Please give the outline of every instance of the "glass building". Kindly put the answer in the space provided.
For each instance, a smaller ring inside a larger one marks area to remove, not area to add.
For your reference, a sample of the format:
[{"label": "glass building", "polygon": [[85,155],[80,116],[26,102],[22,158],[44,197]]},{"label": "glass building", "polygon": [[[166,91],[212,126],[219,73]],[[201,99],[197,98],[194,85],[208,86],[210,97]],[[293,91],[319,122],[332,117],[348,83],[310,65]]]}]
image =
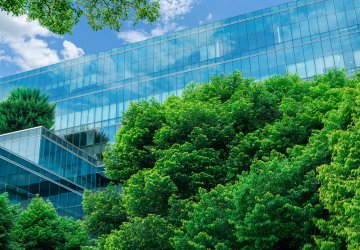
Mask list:
[{"label": "glass building", "polygon": [[[215,74],[227,74],[239,69],[248,78],[263,79],[273,75],[292,73],[297,73],[303,78],[310,78],[317,74],[322,74],[333,68],[345,68],[350,75],[360,67],[360,0],[299,0],[277,6],[157,37],[94,54],[6,77],[0,78],[0,100],[5,99],[11,89],[19,87],[34,87],[49,95],[51,102],[56,103],[56,115],[55,134],[66,140],[61,140],[53,134],[46,136],[44,131],[38,138],[1,142],[3,153],[30,163],[56,175],[66,182],[84,188],[92,188],[98,184],[93,175],[94,163],[87,155],[100,157],[107,143],[114,141],[114,136],[121,124],[121,118],[131,103],[144,99],[154,98],[162,102],[170,95],[179,95],[189,81],[202,82],[208,81]],[[33,152],[23,150],[23,143],[39,143],[41,147],[35,148]],[[40,179],[24,188],[29,193],[32,185],[42,192]],[[11,168],[9,163],[4,167],[0,162],[2,178],[6,178],[2,168]],[[18,188],[26,184],[16,183],[12,187]],[[18,168],[15,180],[23,171]],[[61,199],[59,195],[54,195],[55,199]],[[72,164],[71,156],[77,162]],[[42,142],[40,138],[49,138]],[[81,153],[77,147],[85,151]],[[58,146],[63,149],[57,151]]]},{"label": "glass building", "polygon": [[107,185],[107,179],[102,176],[102,168],[97,160],[44,128],[38,127],[34,128],[2,135],[0,137],[0,193],[8,192],[10,200],[16,203],[20,203],[22,207],[26,207],[30,200],[38,194],[42,197],[49,200],[53,203],[59,214],[75,218],[81,218],[83,214],[81,203],[84,190],[96,190]]},{"label": "glass building", "polygon": [[201,82],[208,81],[212,75],[240,70],[247,77],[262,79],[273,75],[289,73],[297,73],[304,79],[323,73],[332,68],[346,68],[350,74],[360,67],[360,0],[297,0],[289,3],[177,32],[168,34],[107,51],[82,57],[22,73],[5,77],[0,79],[0,99],[5,98],[10,89],[22,86],[35,87],[50,95],[50,100],[56,104],[56,134],[64,136],[69,141],[92,155],[100,155],[108,141],[113,141],[115,133],[120,125],[122,114],[129,106],[130,102],[153,97],[162,102],[170,95],[179,95],[189,81]]}]

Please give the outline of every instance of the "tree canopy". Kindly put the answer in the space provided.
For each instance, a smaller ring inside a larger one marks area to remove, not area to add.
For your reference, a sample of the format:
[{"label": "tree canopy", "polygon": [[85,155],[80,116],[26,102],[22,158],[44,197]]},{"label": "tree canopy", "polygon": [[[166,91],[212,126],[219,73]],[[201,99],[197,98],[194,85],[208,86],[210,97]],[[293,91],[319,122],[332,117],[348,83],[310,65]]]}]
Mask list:
[{"label": "tree canopy", "polygon": [[168,239],[172,236],[172,228],[168,224],[165,219],[159,216],[155,215],[150,215],[144,218],[135,217],[131,222],[126,222],[122,224],[119,230],[113,232],[110,236],[106,238],[106,242],[104,246],[104,250],[127,250],[138,249],[161,250],[167,250],[172,248]]},{"label": "tree canopy", "polygon": [[86,17],[88,23],[93,30],[100,30],[107,27],[116,31],[119,31],[123,22],[133,18],[135,25],[141,20],[152,23],[159,17],[159,10],[160,6],[158,1],[144,0],[103,0],[99,1],[95,0],[2,0],[0,3],[0,9],[15,16],[26,15],[30,21],[35,20],[39,21],[40,25],[44,26],[54,33],[61,35],[71,32],[74,27],[79,21],[82,16]]},{"label": "tree canopy", "polygon": [[127,214],[133,217],[144,217],[150,214],[157,214],[162,215],[166,214],[168,209],[169,203],[169,199],[176,191],[176,186],[172,181],[169,176],[163,176],[154,170],[142,170],[137,173],[130,178],[127,183],[123,190],[123,199]]},{"label": "tree canopy", "polygon": [[11,235],[14,224],[18,211],[16,207],[10,203],[7,193],[4,193],[0,195],[0,249],[7,250],[8,250],[12,249],[13,245],[13,243]]},{"label": "tree canopy", "polygon": [[15,249],[52,249],[56,250],[65,249],[80,249],[80,245],[85,245],[87,241],[87,236],[85,232],[81,227],[79,223],[68,218],[60,217],[53,206],[49,201],[45,201],[40,197],[38,196],[32,199],[27,209],[22,211],[16,218],[14,228],[11,233],[14,241]]},{"label": "tree canopy", "polygon": [[117,229],[123,222],[127,221],[127,215],[123,203],[122,198],[118,189],[115,185],[109,185],[104,191],[98,192],[85,191],[83,198],[83,209],[86,214],[84,222],[85,227],[92,237],[99,237],[103,235],[111,233],[111,231]]},{"label": "tree canopy", "polygon": [[[262,81],[244,79],[240,73],[215,77],[208,83],[189,85],[180,97],[170,97],[161,105],[154,100],[132,104],[123,121],[125,125],[117,132],[115,144],[107,149],[105,155],[105,169],[110,178],[124,184],[125,190],[122,196],[130,220],[105,237],[108,245],[130,238],[139,244],[144,244],[142,249],[152,249],[152,242],[138,242],[143,235],[153,235],[153,228],[159,221],[146,217],[154,214],[163,220],[160,227],[168,227],[167,245],[174,249],[356,249],[360,247],[359,197],[359,131],[360,80],[358,76],[349,79],[344,71],[334,70],[306,82],[295,75],[278,76]],[[135,226],[141,235],[132,231]]]},{"label": "tree canopy", "polygon": [[[360,133],[360,74],[349,78],[344,71],[333,70],[324,75],[305,81],[294,75],[277,76],[261,81],[244,79],[238,71],[228,76],[215,76],[209,83],[189,84],[181,96],[168,98],[163,104],[150,100],[132,104],[124,116],[123,125],[117,133],[115,143],[107,148],[104,158],[106,175],[123,187],[111,185],[105,190],[95,192],[85,191],[83,203],[86,215],[82,224],[94,240],[88,243],[78,223],[58,218],[51,204],[35,197],[28,209],[18,215],[12,225],[10,220],[0,221],[0,244],[7,245],[6,235],[13,235],[15,242],[31,249],[40,248],[48,241],[57,249],[75,249],[82,244],[88,245],[85,249],[212,249],[219,250],[242,249],[360,249],[359,193],[360,187]],[[12,210],[5,198],[0,196],[0,210],[11,217]]]},{"label": "tree canopy", "polygon": [[41,94],[40,90],[36,89],[18,88],[11,91],[8,98],[4,101],[0,103],[0,134],[12,132],[25,129],[32,128],[38,126],[42,126],[48,129],[52,129],[54,125],[55,117],[55,104],[50,104],[48,100],[48,96]]}]

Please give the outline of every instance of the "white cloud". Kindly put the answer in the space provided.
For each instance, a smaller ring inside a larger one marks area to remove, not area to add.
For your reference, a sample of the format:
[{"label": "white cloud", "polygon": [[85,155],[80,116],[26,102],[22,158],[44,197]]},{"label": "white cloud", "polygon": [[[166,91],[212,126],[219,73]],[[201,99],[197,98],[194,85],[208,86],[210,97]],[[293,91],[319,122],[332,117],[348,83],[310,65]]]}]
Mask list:
[{"label": "white cloud", "polygon": [[194,0],[160,0],[160,13],[161,17],[163,20],[168,21],[172,20],[177,17],[180,16],[184,15],[190,12],[195,2]]},{"label": "white cloud", "polygon": [[160,0],[160,12],[161,18],[159,22],[157,23],[156,27],[149,31],[141,30],[132,30],[122,31],[118,33],[117,38],[121,39],[127,43],[131,43],[140,41],[148,39],[154,37],[163,35],[167,33],[176,31],[186,28],[178,25],[176,22],[172,21],[177,18],[183,18],[183,14],[184,15],[191,12],[193,5],[197,3],[198,0]]},{"label": "white cloud", "polygon": [[27,39],[11,39],[13,40],[9,46],[13,51],[16,55],[14,56],[13,61],[23,70],[29,70],[40,67],[59,62],[60,61],[56,51],[49,48],[47,43],[43,40],[35,38],[31,38]]},{"label": "white cloud", "polygon": [[77,58],[84,55],[84,53],[83,49],[79,48],[73,43],[69,41],[65,40],[64,39],[63,45],[63,49],[61,52],[62,55],[64,60],[68,60],[72,59]]},{"label": "white cloud", "polygon": [[0,12],[0,43],[7,45],[14,55],[12,59],[22,70],[28,70],[34,68],[39,67],[53,63],[59,62],[59,58],[55,50],[50,49],[45,41],[39,38],[42,37],[48,37],[52,36],[51,32],[39,25],[38,22],[27,22],[26,16],[14,17],[3,12]]},{"label": "white cloud", "polygon": [[142,41],[147,39],[151,36],[149,34],[142,30],[136,30],[138,31],[133,30],[135,31],[127,31],[119,32],[117,36],[118,38],[123,40],[128,43],[132,43]]},{"label": "white cloud", "polygon": [[60,37],[55,35],[45,28],[39,25],[37,21],[28,22],[26,16],[14,17],[0,10],[0,43],[9,48],[0,54],[0,59],[1,59],[13,62],[19,66],[21,70],[29,70],[40,67],[59,62],[64,59],[70,59],[71,56],[82,55],[83,53],[82,49],[77,48],[73,43],[67,41],[63,43],[64,48],[61,53],[62,58],[55,49],[50,48],[46,39],[60,39]]},{"label": "white cloud", "polygon": [[185,28],[182,26],[177,25],[177,23],[173,22],[170,23],[161,23],[157,24],[155,28],[147,32],[144,30],[132,30],[119,32],[117,36],[120,40],[121,39],[127,43],[132,43],[141,41],[154,37],[163,35],[169,32],[177,31]]},{"label": "white cloud", "polygon": [[153,37],[158,36],[160,36],[170,32],[178,31],[186,28],[184,26],[180,26],[175,22],[170,22],[168,23],[159,24],[155,29],[151,30],[151,34]]}]

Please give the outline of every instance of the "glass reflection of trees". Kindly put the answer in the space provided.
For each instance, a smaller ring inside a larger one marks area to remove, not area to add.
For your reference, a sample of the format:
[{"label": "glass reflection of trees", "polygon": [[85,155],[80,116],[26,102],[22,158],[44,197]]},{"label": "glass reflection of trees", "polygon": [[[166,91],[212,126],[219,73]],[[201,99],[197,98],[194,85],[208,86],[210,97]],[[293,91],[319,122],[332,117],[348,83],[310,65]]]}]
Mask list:
[{"label": "glass reflection of trees", "polygon": [[94,129],[96,130],[91,130],[83,132],[76,133],[70,134],[64,136],[65,140],[82,149],[90,155],[95,156],[98,160],[102,160],[102,153],[104,150],[106,145],[109,141],[109,137],[103,130],[99,129]]}]

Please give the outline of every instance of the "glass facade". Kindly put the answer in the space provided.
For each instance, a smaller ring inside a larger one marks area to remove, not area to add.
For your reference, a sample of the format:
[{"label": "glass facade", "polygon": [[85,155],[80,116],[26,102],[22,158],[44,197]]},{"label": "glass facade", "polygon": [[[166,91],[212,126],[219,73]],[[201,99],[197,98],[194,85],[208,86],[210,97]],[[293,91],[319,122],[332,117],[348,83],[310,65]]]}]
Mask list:
[{"label": "glass facade", "polygon": [[5,98],[11,89],[21,86],[35,87],[50,95],[50,100],[56,104],[56,133],[90,154],[99,156],[104,149],[107,142],[113,142],[115,134],[120,125],[123,113],[129,106],[130,102],[145,99],[154,98],[162,102],[170,95],[179,95],[189,81],[201,82],[208,81],[212,75],[241,70],[246,77],[261,79],[274,75],[289,73],[297,73],[303,78],[310,78],[317,74],[322,74],[333,68],[345,68],[351,75],[360,65],[360,0],[299,0],[285,4],[185,30],[127,45],[108,51],[82,57],[0,79],[0,99]]},{"label": "glass facade", "polygon": [[94,190],[104,187],[107,183],[107,179],[102,176],[103,168],[98,166],[99,162],[95,159],[49,131],[41,127],[34,128],[2,135],[0,137],[0,193],[8,192],[10,200],[15,203],[19,203],[25,208],[32,198],[37,194],[53,203],[59,214],[76,218],[81,218],[83,214],[81,205],[83,192],[87,189]]}]

